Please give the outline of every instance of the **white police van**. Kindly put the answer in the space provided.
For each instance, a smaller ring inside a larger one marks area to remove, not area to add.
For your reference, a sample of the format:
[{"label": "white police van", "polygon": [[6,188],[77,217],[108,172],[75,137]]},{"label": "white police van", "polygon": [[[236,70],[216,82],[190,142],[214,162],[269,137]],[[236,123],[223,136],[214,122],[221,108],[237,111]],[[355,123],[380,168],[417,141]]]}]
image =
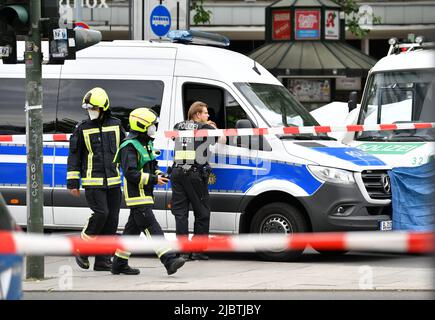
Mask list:
[{"label": "white police van", "polygon": [[[417,37],[414,43],[400,43],[394,38],[390,39],[390,48],[387,56],[378,61],[370,71],[364,91],[360,107],[353,109],[346,118],[347,124],[361,124],[370,125],[384,123],[435,122],[435,43],[423,42],[422,37]],[[435,129],[419,129],[415,130],[369,131],[365,132],[342,134],[341,138],[343,142],[377,156],[392,167],[413,167],[420,166],[430,161],[435,155]]]},{"label": "white police van", "polygon": [[[154,109],[160,116],[159,131],[171,130],[176,123],[185,119],[187,111],[192,102],[199,100],[209,104],[210,119],[216,122],[219,128],[302,126],[319,125],[285,87],[263,67],[244,55],[220,48],[167,42],[113,41],[98,44],[77,53],[77,60],[66,61],[64,65],[43,65],[44,107],[44,133],[71,133],[77,122],[86,117],[80,106],[84,93],[96,86],[104,88],[109,94],[111,111],[127,128],[129,111],[144,106]],[[212,216],[210,229],[211,233],[231,233],[308,232],[348,230],[373,230],[388,229],[391,218],[390,194],[383,191],[381,181],[389,168],[383,161],[360,150],[344,145],[322,133],[291,135],[267,135],[264,139],[235,137],[229,138],[227,144],[216,144],[214,148],[213,173],[209,183]],[[71,197],[66,189],[66,167],[69,142],[44,142],[44,223],[47,228],[81,228],[90,214],[83,193],[80,199]],[[0,147],[0,190],[17,222],[26,225],[26,145],[1,142]],[[0,135],[25,135],[24,92],[25,65],[0,65]],[[164,231],[175,231],[175,221],[170,211],[171,185],[155,189],[155,213]],[[173,141],[160,135],[154,145],[162,151],[158,159],[163,170],[172,165],[173,153]],[[288,260],[299,256],[300,252],[279,251],[262,253],[263,257],[276,260]],[[125,224],[128,212],[125,207],[121,210],[120,227]]]}]

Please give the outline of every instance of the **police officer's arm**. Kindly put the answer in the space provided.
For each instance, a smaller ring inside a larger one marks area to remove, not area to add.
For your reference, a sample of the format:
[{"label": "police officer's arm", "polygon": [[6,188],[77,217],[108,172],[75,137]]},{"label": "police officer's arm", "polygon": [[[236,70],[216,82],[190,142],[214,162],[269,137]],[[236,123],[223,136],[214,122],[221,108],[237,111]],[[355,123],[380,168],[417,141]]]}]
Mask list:
[{"label": "police officer's arm", "polygon": [[[217,127],[216,123],[210,120],[209,120],[206,125],[204,125],[203,129],[213,130],[218,128]],[[223,144],[227,143],[226,142],[226,136],[220,136],[217,140],[216,138],[216,142]]]},{"label": "police officer's arm", "polygon": [[80,181],[80,177],[83,151],[85,147],[82,131],[78,124],[70,138],[68,159],[67,162],[67,188],[71,190],[78,190],[73,192],[73,195],[79,195]]}]

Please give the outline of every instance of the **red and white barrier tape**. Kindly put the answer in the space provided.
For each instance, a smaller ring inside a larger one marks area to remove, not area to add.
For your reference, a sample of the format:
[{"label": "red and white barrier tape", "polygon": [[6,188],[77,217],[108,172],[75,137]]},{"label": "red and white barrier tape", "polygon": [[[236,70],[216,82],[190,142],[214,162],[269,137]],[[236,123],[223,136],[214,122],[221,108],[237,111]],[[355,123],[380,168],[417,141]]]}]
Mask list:
[{"label": "red and white barrier tape", "polygon": [[[26,143],[26,135],[24,134],[22,135],[0,135],[0,143],[3,142],[13,143],[24,144]],[[43,137],[43,141],[46,142],[64,142],[69,141],[71,134],[44,134]]]},{"label": "red and white barrier tape", "polygon": [[150,239],[146,239],[135,236],[100,236],[90,240],[84,240],[77,236],[67,236],[34,234],[0,231],[0,254],[14,254],[37,255],[73,255],[79,252],[84,255],[111,254],[117,249],[137,253],[153,253],[155,248],[169,247],[178,252],[197,252],[201,251],[214,252],[250,252],[282,249],[293,250],[303,250],[308,244],[317,249],[380,252],[415,253],[434,253],[434,233],[428,232],[403,232],[399,231],[389,232],[348,232],[326,233],[303,233],[290,235],[270,234],[245,234],[234,236],[215,236],[208,238],[195,238],[191,240],[182,240],[170,241],[162,237],[154,237]]},{"label": "red and white barrier tape", "polygon": [[388,124],[366,125],[329,126],[284,127],[268,128],[254,128],[232,129],[200,130],[170,131],[165,131],[165,135],[167,138],[178,137],[204,137],[235,136],[248,136],[274,134],[294,134],[321,133],[344,132],[373,131],[401,130],[418,129],[424,129],[435,128],[435,123],[401,123],[399,124]]},{"label": "red and white barrier tape", "polygon": [[[365,125],[330,126],[317,126],[295,127],[258,128],[228,129],[204,130],[167,131],[156,133],[159,135],[163,135],[167,138],[188,137],[209,137],[232,136],[251,136],[273,134],[295,134],[345,132],[376,131],[401,130],[420,129],[426,129],[435,128],[435,123],[400,123],[398,124],[387,124]],[[69,141],[70,134],[43,134],[43,141],[48,142],[62,142]],[[26,143],[26,135],[0,135],[0,142],[21,143]]]}]

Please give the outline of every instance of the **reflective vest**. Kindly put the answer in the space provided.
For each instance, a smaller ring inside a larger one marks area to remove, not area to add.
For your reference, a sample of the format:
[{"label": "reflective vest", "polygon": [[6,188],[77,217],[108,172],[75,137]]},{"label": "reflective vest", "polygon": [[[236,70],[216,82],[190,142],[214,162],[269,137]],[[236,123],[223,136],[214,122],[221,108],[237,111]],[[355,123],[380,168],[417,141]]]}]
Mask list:
[{"label": "reflective vest", "polygon": [[[174,156],[174,163],[179,165],[188,164],[194,164],[205,165],[208,163],[209,153],[208,147],[212,144],[216,143],[217,139],[214,137],[199,137],[195,138],[191,137],[180,137],[175,139]],[[212,130],[216,129],[209,124],[188,120],[177,123],[174,127],[174,130],[178,130],[182,131],[187,130]]]},{"label": "reflective vest", "polygon": [[67,169],[67,185],[68,189],[78,189],[81,183],[84,188],[106,188],[119,187],[121,183],[121,179],[118,164],[112,163],[121,140],[125,138],[125,132],[121,125],[120,120],[110,116],[106,116],[102,124],[95,120],[85,120],[77,125],[70,139],[69,151]]},{"label": "reflective vest", "polygon": [[157,160],[155,158],[153,145],[151,141],[147,142],[136,139],[127,138],[121,145],[114,161],[121,164],[124,176],[124,194],[126,205],[129,207],[135,207],[143,205],[150,205],[154,204],[153,190],[156,183],[157,185],[157,175],[161,173],[157,164]]}]

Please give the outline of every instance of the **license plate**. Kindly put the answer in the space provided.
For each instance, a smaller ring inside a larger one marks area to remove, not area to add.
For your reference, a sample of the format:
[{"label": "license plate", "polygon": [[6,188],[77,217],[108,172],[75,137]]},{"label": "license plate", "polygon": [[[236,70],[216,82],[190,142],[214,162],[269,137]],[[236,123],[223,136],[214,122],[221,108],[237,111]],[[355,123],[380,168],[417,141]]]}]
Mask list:
[{"label": "license plate", "polygon": [[392,229],[392,220],[389,220],[385,221],[381,221],[380,224],[380,230],[383,231],[391,231]]}]

